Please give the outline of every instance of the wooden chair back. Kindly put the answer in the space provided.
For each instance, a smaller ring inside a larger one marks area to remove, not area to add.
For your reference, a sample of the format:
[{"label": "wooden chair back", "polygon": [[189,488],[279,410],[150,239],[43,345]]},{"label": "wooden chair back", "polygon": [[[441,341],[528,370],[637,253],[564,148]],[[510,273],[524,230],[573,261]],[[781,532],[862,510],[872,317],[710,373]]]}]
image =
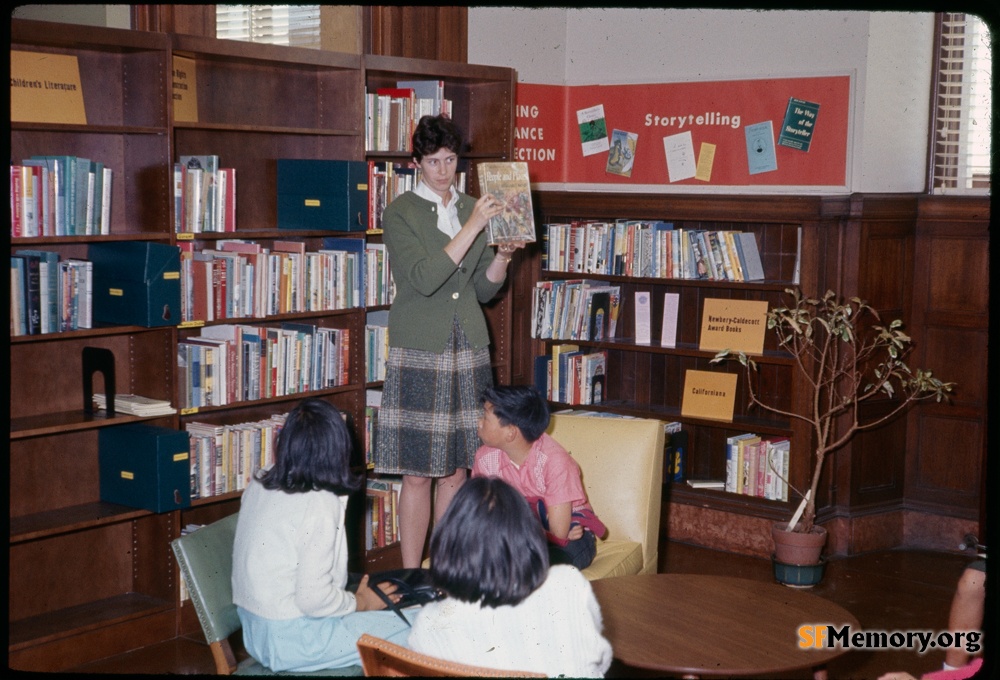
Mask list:
[{"label": "wooden chair back", "polygon": [[523,671],[499,670],[457,663],[425,655],[365,633],[357,642],[365,675],[369,677],[535,677],[547,677],[543,674]]}]

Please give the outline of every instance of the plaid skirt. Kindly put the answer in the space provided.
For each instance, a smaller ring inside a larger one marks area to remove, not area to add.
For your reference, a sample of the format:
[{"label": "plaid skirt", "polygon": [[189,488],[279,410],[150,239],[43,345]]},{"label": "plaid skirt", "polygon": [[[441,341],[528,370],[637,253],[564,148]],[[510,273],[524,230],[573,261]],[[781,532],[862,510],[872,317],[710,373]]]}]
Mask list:
[{"label": "plaid skirt", "polygon": [[377,421],[376,448],[374,454],[375,471],[379,473],[434,477],[448,477],[460,468],[471,468],[480,442],[477,432],[477,423],[482,409],[480,397],[493,383],[489,349],[474,350],[470,345],[461,327],[456,320],[445,352],[437,353],[407,348],[389,347],[381,406]]}]

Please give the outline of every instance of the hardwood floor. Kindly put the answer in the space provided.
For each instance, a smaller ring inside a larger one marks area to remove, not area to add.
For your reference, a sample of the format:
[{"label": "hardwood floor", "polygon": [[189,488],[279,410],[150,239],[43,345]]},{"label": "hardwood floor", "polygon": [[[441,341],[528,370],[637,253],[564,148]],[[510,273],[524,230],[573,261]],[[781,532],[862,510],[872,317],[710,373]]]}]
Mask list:
[{"label": "hardwood floor", "polygon": [[[834,601],[852,612],[867,630],[945,630],[954,587],[970,557],[958,554],[911,550],[891,550],[832,560],[827,567],[823,582],[810,591]],[[124,674],[213,674],[214,668],[209,650],[202,639],[193,637],[177,639],[90,664],[73,670],[83,673]],[[766,582],[773,581],[770,561],[670,542],[661,547],[660,572],[718,574]],[[856,679],[873,679],[890,670],[906,670],[917,676],[942,667],[943,651],[931,651],[922,656],[913,651],[853,651],[835,661],[828,669],[831,680]],[[607,677],[641,677],[641,671],[614,665]],[[811,677],[809,673],[780,675],[781,680]]]}]

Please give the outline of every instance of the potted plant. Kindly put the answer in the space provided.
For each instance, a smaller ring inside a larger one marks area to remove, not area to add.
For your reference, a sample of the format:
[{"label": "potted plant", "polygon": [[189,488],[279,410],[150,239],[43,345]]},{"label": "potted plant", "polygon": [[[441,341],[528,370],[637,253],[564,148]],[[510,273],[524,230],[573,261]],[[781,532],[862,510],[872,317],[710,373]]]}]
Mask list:
[{"label": "potted plant", "polygon": [[[818,299],[805,297],[796,289],[785,289],[791,300],[790,306],[772,308],[767,315],[767,329],[777,334],[778,346],[791,354],[796,372],[806,387],[806,398],[798,402],[806,406],[800,411],[782,409],[762,401],[750,377],[757,372],[757,363],[743,352],[719,351],[710,363],[738,359],[746,372],[750,404],[779,415],[809,423],[812,433],[812,466],[807,491],[796,490],[803,499],[789,522],[776,524],[772,531],[776,546],[776,576],[780,573],[779,565],[819,565],[814,583],[822,576],[821,552],[826,540],[825,530],[815,525],[817,491],[825,461],[859,432],[877,427],[896,417],[915,402],[927,399],[945,400],[955,384],[943,382],[926,370],[910,368],[904,359],[912,347],[912,339],[903,332],[900,319],[883,326],[876,310],[856,297],[845,302],[831,290]],[[894,402],[889,410],[874,418],[864,420],[860,406],[882,395]],[[812,544],[808,557],[797,548],[793,556],[785,556],[784,539]]]}]

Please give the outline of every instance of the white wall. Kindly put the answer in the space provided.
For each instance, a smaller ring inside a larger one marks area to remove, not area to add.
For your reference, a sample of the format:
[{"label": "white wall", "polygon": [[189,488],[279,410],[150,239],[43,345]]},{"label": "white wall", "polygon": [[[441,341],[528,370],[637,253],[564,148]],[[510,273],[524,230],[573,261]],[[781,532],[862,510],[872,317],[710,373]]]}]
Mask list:
[{"label": "white wall", "polygon": [[933,14],[892,12],[647,9],[575,9],[469,8],[469,62],[515,67],[520,82],[575,85],[733,79],[742,77],[850,74],[855,78],[848,188],[852,192],[922,192],[925,185],[933,31]]}]

